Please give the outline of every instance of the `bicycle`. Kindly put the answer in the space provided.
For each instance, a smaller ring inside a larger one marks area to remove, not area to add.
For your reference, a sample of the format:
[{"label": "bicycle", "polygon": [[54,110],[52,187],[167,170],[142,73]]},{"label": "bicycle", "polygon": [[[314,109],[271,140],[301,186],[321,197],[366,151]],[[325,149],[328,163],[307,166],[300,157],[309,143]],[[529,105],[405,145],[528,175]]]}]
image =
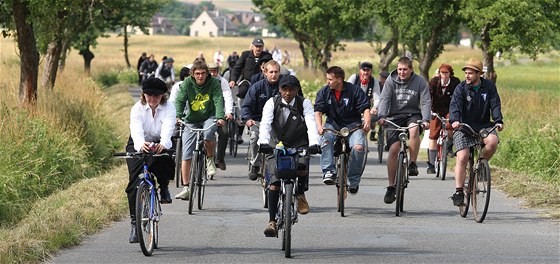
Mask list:
[{"label": "bicycle", "polygon": [[240,137],[239,132],[239,115],[238,111],[239,111],[235,104],[234,103],[233,120],[229,120],[227,121],[228,131],[228,138],[229,154],[234,157],[238,156],[237,155],[238,149],[238,141]]},{"label": "bicycle", "polygon": [[[266,176],[266,162],[268,158],[263,153],[259,153],[256,158],[254,165],[258,165],[259,171],[257,175],[257,179],[262,188],[263,207],[268,209],[268,190]],[[251,165],[251,160],[253,149],[249,142],[247,153],[248,167],[249,171],[251,171],[252,163]],[[248,130],[247,132],[250,134],[256,132]],[[258,127],[258,123],[253,125]]]},{"label": "bicycle", "polygon": [[179,123],[176,127],[176,134],[174,134],[173,138],[175,141],[175,151],[174,155],[175,163],[175,176],[176,188],[180,188],[182,181],[181,169],[182,165],[182,153],[183,149],[182,136],[185,127],[184,123]]},{"label": "bicycle", "polygon": [[282,249],[285,253],[286,258],[291,258],[291,234],[292,226],[298,222],[298,211],[297,213],[298,202],[296,198],[298,182],[298,171],[303,169],[301,165],[305,165],[305,170],[309,169],[308,164],[299,163],[299,159],[308,157],[311,154],[318,154],[316,153],[312,153],[306,148],[299,148],[297,149],[290,148],[282,150],[275,149],[273,154],[276,158],[275,175],[280,181],[280,198],[278,202],[278,211],[276,217],[276,221],[278,230],[282,230]]},{"label": "bicycle", "polygon": [[432,113],[432,116],[440,120],[441,124],[442,124],[437,142],[437,154],[434,166],[436,171],[436,177],[441,177],[441,180],[445,180],[446,174],[447,165],[448,157],[448,147],[450,143],[448,135],[448,126],[447,124],[449,120],[440,116],[436,113]]},{"label": "bicycle", "polygon": [[400,217],[400,213],[403,212],[404,204],[404,196],[405,190],[408,186],[409,180],[408,170],[409,162],[407,149],[409,148],[407,142],[409,138],[408,130],[417,126],[420,126],[420,122],[406,127],[402,127],[387,119],[384,121],[394,127],[390,128],[388,127],[385,129],[390,130],[398,131],[400,132],[398,137],[400,142],[400,149],[398,154],[397,163],[397,171],[395,179],[396,195],[396,206],[395,215]]},{"label": "bicycle", "polygon": [[[204,147],[204,140],[203,133],[211,128],[217,124],[215,119],[211,126],[202,129],[192,128],[188,127],[183,121],[178,121],[181,123],[190,131],[196,134],[195,137],[195,147],[191,161],[190,175],[189,182],[189,200],[188,213],[192,215],[192,211],[194,204],[194,197],[197,196],[198,208],[200,210],[202,210],[203,206],[205,191],[206,184],[209,179],[208,175],[206,172],[206,151]],[[198,195],[195,194],[198,190]]]},{"label": "bicycle", "polygon": [[143,173],[138,176],[141,180],[137,188],[136,199],[135,217],[136,225],[136,231],[141,249],[145,256],[151,256],[154,249],[157,249],[159,240],[158,235],[160,216],[163,214],[157,192],[155,175],[148,170],[147,162],[150,157],[154,157],[172,155],[173,150],[167,150],[160,154],[141,152],[124,152],[114,153],[114,157],[121,157],[126,159],[133,158],[142,159],[143,163]]},{"label": "bicycle", "polygon": [[381,163],[382,163],[383,158],[383,154],[385,145],[385,131],[383,127],[383,126],[380,125],[378,129],[377,149],[378,155],[378,162]]},{"label": "bicycle", "polygon": [[[336,130],[333,128],[323,128],[324,131],[330,131],[336,135],[336,139],[333,146],[334,150],[334,155],[336,167],[336,171],[337,179],[336,177],[337,197],[337,212],[340,212],[342,218],[345,216],[344,211],[345,204],[345,200],[347,196],[348,182],[348,163],[350,156],[351,149],[348,142],[349,141],[348,136],[355,131],[363,127],[359,125],[350,130],[346,127],[341,128],[340,130]],[[367,160],[367,151],[366,152],[364,157],[364,161],[362,165],[362,174],[365,167],[365,164]],[[367,146],[367,140],[365,140],[366,144],[363,148],[367,150]]]},{"label": "bicycle", "polygon": [[477,144],[470,148],[468,164],[467,165],[467,173],[465,178],[466,196],[466,202],[463,206],[459,206],[459,209],[461,217],[465,218],[469,209],[469,204],[472,204],[474,218],[477,223],[481,223],[484,221],[488,208],[490,199],[491,187],[491,175],[488,161],[482,155],[483,141],[489,134],[495,130],[498,126],[496,125],[489,129],[483,129],[477,134],[468,124],[460,123],[460,126],[467,129],[462,130],[477,138]]}]

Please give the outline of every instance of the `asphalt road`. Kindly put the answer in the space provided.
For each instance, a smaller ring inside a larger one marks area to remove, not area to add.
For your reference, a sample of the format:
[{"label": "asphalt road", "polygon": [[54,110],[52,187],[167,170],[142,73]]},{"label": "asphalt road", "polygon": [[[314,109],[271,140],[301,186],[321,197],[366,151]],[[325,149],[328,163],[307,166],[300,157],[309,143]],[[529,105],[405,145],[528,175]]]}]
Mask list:
[{"label": "asphalt road", "polygon": [[[368,162],[357,196],[349,195],[346,201],[346,217],[341,217],[336,208],[336,188],[322,184],[318,157],[311,160],[310,187],[307,196],[310,206],[310,213],[299,217],[299,222],[294,225],[292,239],[292,259],[286,259],[281,249],[281,239],[267,238],[262,234],[268,219],[267,211],[263,208],[261,187],[248,179],[245,156],[247,144],[240,145],[240,154],[235,158],[226,155],[227,170],[219,172],[206,188],[205,209],[195,210],[193,216],[187,213],[188,202],[175,199],[171,205],[163,205],[164,215],[160,224],[160,248],[155,250],[152,257],[144,257],[138,244],[128,244],[129,220],[118,222],[98,234],[86,238],[81,245],[59,252],[49,262],[58,263],[336,263],[560,263],[560,222],[542,218],[537,211],[521,208],[518,200],[507,198],[499,190],[493,189],[488,215],[483,223],[476,223],[471,213],[465,218],[460,217],[457,209],[449,198],[454,190],[453,174],[448,174],[448,180],[442,181],[425,173],[425,162],[420,162],[420,176],[412,178],[405,195],[405,210],[400,218],[395,216],[394,205],[383,204],[383,198],[387,184],[385,163],[379,165],[376,159],[375,144],[371,144]],[[180,189],[170,188],[173,194],[179,193]]]}]

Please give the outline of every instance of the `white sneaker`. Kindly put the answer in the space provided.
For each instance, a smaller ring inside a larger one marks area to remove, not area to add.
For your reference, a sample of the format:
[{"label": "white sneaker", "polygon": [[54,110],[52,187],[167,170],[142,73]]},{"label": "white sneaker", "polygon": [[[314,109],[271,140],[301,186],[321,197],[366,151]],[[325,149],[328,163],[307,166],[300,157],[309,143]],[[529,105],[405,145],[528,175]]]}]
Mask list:
[{"label": "white sneaker", "polygon": [[188,200],[189,200],[189,186],[184,186],[182,191],[175,196],[175,199]]},{"label": "white sneaker", "polygon": [[216,166],[213,160],[213,157],[207,157],[206,160],[206,167],[207,173],[210,177],[211,176],[215,175],[217,170],[216,167]]}]

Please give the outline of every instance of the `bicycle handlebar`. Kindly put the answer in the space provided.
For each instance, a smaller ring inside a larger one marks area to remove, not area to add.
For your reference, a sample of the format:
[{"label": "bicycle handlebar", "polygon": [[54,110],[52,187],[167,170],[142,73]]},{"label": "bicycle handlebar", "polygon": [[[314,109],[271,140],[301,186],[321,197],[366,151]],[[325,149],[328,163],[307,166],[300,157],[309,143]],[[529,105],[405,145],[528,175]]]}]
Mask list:
[{"label": "bicycle handlebar", "polygon": [[172,149],[167,149],[165,150],[159,154],[155,153],[143,152],[118,152],[113,154],[114,157],[131,158],[142,158],[148,156],[158,157],[159,156],[167,156],[171,155],[176,151]]},{"label": "bicycle handlebar", "polygon": [[477,134],[471,126],[465,123],[459,123],[459,128],[455,129],[466,128],[467,132],[471,134],[472,136],[484,138],[488,137],[490,133],[494,131],[499,125],[500,124],[495,124],[493,127],[489,128],[485,128],[481,129]]},{"label": "bicycle handlebar", "polygon": [[442,122],[448,122],[449,120],[449,119],[442,117],[437,113],[433,112],[431,115],[435,117],[441,121]]},{"label": "bicycle handlebar", "polygon": [[[421,125],[421,121],[420,120],[416,123],[412,125],[404,127],[402,127],[391,121],[392,120],[385,119],[386,124],[384,124],[385,127],[390,130],[402,131],[406,131],[410,129]],[[393,128],[389,128],[387,125],[387,123],[393,126]]]},{"label": "bicycle handlebar", "polygon": [[[358,129],[362,129],[363,127],[362,125],[358,125],[351,129],[346,128],[348,127],[344,127],[339,130],[337,130],[333,128],[323,128],[323,131],[330,131],[337,135],[338,136],[343,136],[345,137],[358,130]],[[346,134],[345,130],[349,131]],[[344,135],[345,133],[346,135]]]},{"label": "bicycle handlebar", "polygon": [[208,130],[214,126],[217,125],[217,119],[214,119],[212,124],[209,126],[205,128],[197,129],[199,128],[191,128],[185,124],[188,124],[182,120],[177,121],[187,129],[194,132],[203,132]]}]

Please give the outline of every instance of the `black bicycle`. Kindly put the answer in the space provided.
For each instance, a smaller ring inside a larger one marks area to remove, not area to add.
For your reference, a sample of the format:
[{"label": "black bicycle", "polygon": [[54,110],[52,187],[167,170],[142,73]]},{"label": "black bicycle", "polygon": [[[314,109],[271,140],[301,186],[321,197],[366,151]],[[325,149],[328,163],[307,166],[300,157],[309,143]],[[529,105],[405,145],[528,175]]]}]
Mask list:
[{"label": "black bicycle", "polygon": [[[204,138],[203,133],[211,128],[217,124],[215,119],[212,125],[202,129],[192,128],[185,126],[188,130],[196,134],[195,139],[195,147],[191,161],[191,165],[189,177],[189,200],[188,213],[192,215],[192,211],[194,204],[194,197],[197,196],[198,205],[198,209],[202,210],[204,201],[205,191],[206,184],[209,179],[206,168],[206,150],[204,146]],[[181,120],[180,122],[184,124]]]},{"label": "black bicycle", "polygon": [[174,155],[175,165],[175,177],[176,187],[178,188],[181,186],[182,182],[182,176],[181,172],[182,164],[182,154],[183,148],[182,135],[185,128],[185,127],[184,123],[178,123],[176,126],[176,130],[174,134],[173,138],[175,141],[175,151]]},{"label": "black bicycle", "polygon": [[[333,128],[323,128],[324,131],[330,131],[336,135],[336,139],[333,146],[334,150],[334,154],[336,167],[336,173],[337,177],[336,181],[337,191],[337,211],[341,213],[341,217],[344,217],[345,201],[347,196],[348,180],[348,161],[349,163],[351,149],[349,145],[349,135],[358,129],[362,129],[362,125],[359,125],[350,130],[346,127],[341,128],[340,130],[336,130]],[[363,160],[362,169],[362,174],[367,160],[367,151],[365,151],[365,155]],[[365,144],[364,149],[367,150],[367,140],[365,140]]]},{"label": "black bicycle", "polygon": [[229,154],[234,157],[236,157],[238,152],[238,145],[239,140],[241,137],[241,135],[239,135],[239,121],[240,123],[238,109],[234,103],[233,119],[227,121],[228,131],[228,140]]},{"label": "black bicycle", "polygon": [[408,146],[407,142],[409,138],[409,129],[420,126],[420,122],[406,127],[402,127],[389,120],[385,120],[387,124],[389,124],[393,127],[387,127],[386,130],[394,130],[400,132],[398,137],[400,142],[400,150],[398,154],[397,163],[397,171],[394,184],[396,188],[396,206],[395,215],[400,217],[400,213],[403,212],[404,202],[404,196],[405,190],[408,186],[409,181],[408,168],[409,163],[408,154]]},{"label": "black bicycle", "polygon": [[290,148],[281,150],[275,149],[273,154],[276,159],[275,168],[275,175],[280,181],[280,198],[278,202],[278,212],[276,216],[276,221],[278,230],[282,230],[282,249],[285,253],[286,259],[291,257],[291,235],[292,226],[298,222],[298,211],[297,213],[298,202],[296,198],[298,182],[298,170],[308,170],[308,164],[298,162],[302,159],[308,158],[310,154],[318,154],[309,152],[307,148],[299,148],[297,149]]},{"label": "black bicycle", "polygon": [[482,149],[484,145],[483,140],[498,127],[495,125],[491,128],[487,129],[483,129],[477,134],[468,124],[460,123],[462,130],[467,133],[476,138],[477,144],[470,148],[468,164],[467,165],[467,171],[465,179],[466,201],[463,206],[459,206],[459,209],[461,217],[466,217],[469,209],[469,204],[472,204],[474,218],[476,222],[481,223],[484,221],[489,206],[491,189],[491,176],[489,162],[482,155]]},{"label": "black bicycle", "polygon": [[383,155],[385,144],[385,131],[383,126],[379,125],[378,132],[377,146],[378,158],[378,162],[381,163],[382,163],[383,159]]},{"label": "black bicycle", "polygon": [[[258,181],[261,186],[262,190],[263,206],[264,208],[268,208],[268,190],[266,180],[266,165],[269,158],[268,156],[262,153],[258,153],[255,162],[254,160],[254,165],[259,167],[259,170],[257,176]],[[250,172],[253,165],[252,166],[251,160],[253,149],[251,143],[249,143],[247,152],[248,168]],[[255,131],[251,131],[249,128],[248,132],[251,137],[255,137],[251,133],[258,133]],[[253,125],[258,127],[258,123]]]},{"label": "black bicycle", "polygon": [[441,128],[437,142],[437,154],[435,162],[436,177],[441,177],[441,180],[445,180],[447,167],[448,157],[448,147],[450,143],[451,145],[448,135],[448,126],[447,124],[449,120],[440,116],[436,113],[432,113],[432,116],[440,120],[441,124]]},{"label": "black bicycle", "polygon": [[158,248],[158,232],[160,216],[163,215],[160,202],[158,196],[156,185],[156,179],[153,173],[148,170],[147,160],[151,157],[168,156],[173,154],[173,150],[168,150],[160,154],[141,152],[125,152],[115,153],[114,156],[129,159],[141,159],[143,162],[143,173],[138,176],[141,180],[137,188],[135,213],[136,231],[141,249],[145,256],[152,256],[153,250]]}]

